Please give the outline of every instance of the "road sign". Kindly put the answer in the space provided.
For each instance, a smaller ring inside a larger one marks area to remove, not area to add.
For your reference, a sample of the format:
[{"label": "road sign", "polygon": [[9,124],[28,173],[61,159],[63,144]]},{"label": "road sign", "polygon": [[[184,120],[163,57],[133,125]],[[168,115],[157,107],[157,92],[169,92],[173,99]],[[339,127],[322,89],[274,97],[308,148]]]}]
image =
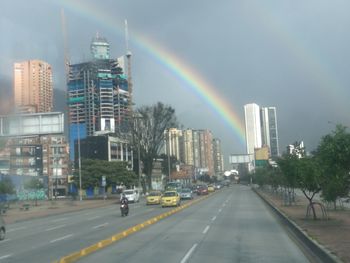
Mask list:
[{"label": "road sign", "polygon": [[106,176],[102,176],[102,186],[105,187],[106,185]]}]

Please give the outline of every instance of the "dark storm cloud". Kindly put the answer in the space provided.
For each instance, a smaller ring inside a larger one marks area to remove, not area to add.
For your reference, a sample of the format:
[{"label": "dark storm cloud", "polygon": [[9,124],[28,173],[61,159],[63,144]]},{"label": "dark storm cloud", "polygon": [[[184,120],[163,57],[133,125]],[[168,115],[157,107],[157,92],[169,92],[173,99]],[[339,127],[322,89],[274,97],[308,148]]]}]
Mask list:
[{"label": "dark storm cloud", "polygon": [[[115,17],[117,32],[112,25],[107,26],[103,21],[97,21],[78,12],[65,9],[70,57],[74,63],[88,58],[90,40],[97,31],[109,39],[113,56],[121,56],[125,51],[125,43],[120,30],[124,19],[128,18],[133,56],[133,77],[135,85],[135,98],[138,105],[151,103],[161,100],[174,106],[185,127],[211,129],[216,137],[222,138],[226,160],[229,153],[242,153],[245,149],[237,137],[208,105],[191,92],[187,84],[180,81],[150,55],[133,43],[133,32],[141,33],[164,47],[202,75],[232,106],[243,121],[243,104],[255,102],[262,106],[276,106],[279,123],[280,146],[283,152],[285,145],[304,138],[308,150],[315,148],[321,136],[335,127],[328,122],[350,124],[348,100],[350,96],[349,82],[350,40],[348,32],[350,2],[339,0],[330,2],[317,0],[305,1],[259,1],[204,1],[200,0],[188,1],[141,0],[127,1],[104,0],[96,1],[84,1],[95,5],[96,12],[102,12]],[[61,6],[58,1],[23,1],[3,1],[0,12],[0,78],[5,79],[12,78],[12,62],[35,58],[43,59],[53,65],[55,77],[55,88],[64,89],[63,45],[60,16]]]}]

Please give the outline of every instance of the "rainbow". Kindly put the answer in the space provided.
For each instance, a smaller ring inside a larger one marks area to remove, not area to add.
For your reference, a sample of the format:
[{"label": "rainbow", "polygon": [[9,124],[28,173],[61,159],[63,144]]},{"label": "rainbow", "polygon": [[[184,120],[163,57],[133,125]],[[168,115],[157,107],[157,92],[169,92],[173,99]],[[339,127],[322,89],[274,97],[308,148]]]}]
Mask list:
[{"label": "rainbow", "polygon": [[[167,69],[179,80],[186,84],[185,87],[188,88],[204,101],[215,112],[234,133],[236,137],[243,146],[245,143],[245,129],[242,121],[237,113],[232,107],[217,91],[209,82],[187,63],[183,60],[163,47],[141,35],[133,32],[131,40],[137,47],[147,52],[150,56]],[[90,3],[81,1],[64,0],[59,2],[65,8],[77,14],[87,17],[104,26],[110,28],[122,37],[124,36],[124,25],[119,25],[112,16],[106,14],[98,11],[98,8]]]}]

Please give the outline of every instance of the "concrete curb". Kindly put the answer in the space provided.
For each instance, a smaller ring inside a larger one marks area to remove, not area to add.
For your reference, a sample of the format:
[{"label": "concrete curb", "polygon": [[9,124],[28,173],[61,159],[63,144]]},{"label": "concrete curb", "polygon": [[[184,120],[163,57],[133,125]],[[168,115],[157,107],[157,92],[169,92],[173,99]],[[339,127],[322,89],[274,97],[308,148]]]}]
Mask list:
[{"label": "concrete curb", "polygon": [[306,246],[311,251],[313,255],[317,257],[319,262],[330,263],[341,263],[343,262],[325,247],[314,240],[292,220],[288,218],[286,214],[275,206],[263,196],[254,188],[251,189],[266,203],[281,220],[294,234],[301,243]]},{"label": "concrete curb", "polygon": [[176,213],[194,204],[207,198],[210,195],[207,195],[194,200],[187,203],[171,210],[149,219],[141,223],[131,227],[104,240],[102,240],[88,247],[82,249],[65,256],[58,260],[52,263],[70,263],[75,262],[80,259],[92,253],[102,249],[122,239],[143,229],[158,222],[159,221]]}]

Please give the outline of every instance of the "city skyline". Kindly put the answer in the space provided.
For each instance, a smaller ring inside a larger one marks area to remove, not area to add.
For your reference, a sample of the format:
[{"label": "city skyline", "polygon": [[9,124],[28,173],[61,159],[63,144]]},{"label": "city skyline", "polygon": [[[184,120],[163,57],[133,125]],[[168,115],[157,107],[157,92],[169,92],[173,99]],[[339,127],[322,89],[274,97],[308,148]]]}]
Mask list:
[{"label": "city skyline", "polygon": [[[244,123],[243,105],[253,100],[260,105],[275,105],[278,109],[280,146],[281,150],[292,141],[303,139],[309,151],[315,149],[320,138],[331,131],[337,123],[349,125],[347,99],[350,95],[346,86],[350,76],[346,74],[349,39],[344,28],[340,27],[338,31],[327,25],[329,19],[322,16],[329,12],[333,22],[343,25],[349,20],[344,7],[341,11],[336,3],[330,7],[324,3],[307,2],[302,9],[289,1],[275,5],[270,5],[255,1],[248,4],[223,0],[220,5],[200,4],[201,8],[194,2],[184,4],[180,2],[168,4],[155,0],[150,4],[140,4],[118,1],[102,5],[96,0],[81,4],[82,12],[78,12],[69,4],[34,1],[24,2],[17,6],[10,2],[3,4],[0,12],[4,25],[1,29],[2,37],[7,40],[1,43],[0,84],[2,97],[9,93],[5,88],[12,87],[12,65],[17,61],[39,58],[51,64],[54,71],[54,87],[57,93],[65,91],[64,43],[62,35],[61,10],[65,11],[68,53],[71,63],[78,63],[86,60],[90,53],[90,46],[85,44],[98,32],[111,42],[110,54],[113,58],[126,53],[124,29],[124,19],[128,18],[129,32],[129,47],[133,54],[133,72],[135,88],[134,100],[136,105],[152,104],[160,100],[174,107],[181,122],[186,127],[198,128],[207,127],[223,140],[223,150],[226,156],[232,153],[243,153],[246,149],[241,140],[200,94],[190,88],[188,83],[180,78],[179,74],[196,73],[203,82],[215,88],[215,94],[229,102],[239,122]],[[151,42],[182,62],[177,74],[172,71],[159,49],[144,45]],[[200,19],[206,11],[219,15],[217,19]],[[147,22],[134,10],[143,10],[150,16]],[[177,14],[174,10],[181,10],[181,21],[176,20]],[[235,10],[235,16],[225,16],[229,10]],[[162,10],[161,14],[152,8],[153,3]],[[154,18],[164,19],[165,23],[161,25]],[[274,22],[275,27],[270,27],[268,21]],[[255,49],[253,43],[262,43]],[[307,12],[316,8],[319,12]],[[337,48],[332,48],[334,43],[338,43]],[[27,13],[28,8],[34,13]],[[263,19],[265,14],[269,19]]]}]

